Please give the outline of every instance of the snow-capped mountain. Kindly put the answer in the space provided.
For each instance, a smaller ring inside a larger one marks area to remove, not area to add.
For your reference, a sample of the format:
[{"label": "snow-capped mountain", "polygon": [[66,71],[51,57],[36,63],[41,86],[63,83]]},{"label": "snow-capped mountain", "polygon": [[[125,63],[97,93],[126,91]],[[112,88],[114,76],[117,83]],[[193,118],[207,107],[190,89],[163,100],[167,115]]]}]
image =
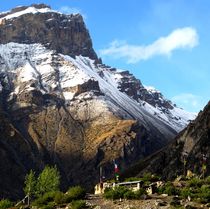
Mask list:
[{"label": "snow-capped mountain", "polygon": [[[24,174],[30,169],[40,170],[45,164],[57,164],[62,174],[65,184],[85,184],[89,189],[93,182],[97,182],[98,167],[103,164],[107,177],[112,175],[111,163],[114,158],[121,163],[121,167],[127,167],[138,160],[156,151],[164,146],[196,116],[177,107],[169,101],[165,99],[159,91],[143,86],[141,82],[128,72],[104,65],[94,52],[89,34],[80,15],[65,15],[52,10],[47,5],[33,5],[29,7],[19,7],[5,13],[0,14],[0,116],[0,129],[2,133],[0,137],[0,155],[8,164],[0,163],[0,167],[5,167],[5,171],[12,167],[17,166],[19,175],[14,171],[14,175],[20,176],[14,181],[22,183]],[[10,188],[4,183],[8,173],[2,171],[0,181],[0,188],[4,188],[0,195],[10,193]],[[20,196],[19,185],[16,183],[17,192],[16,196]],[[14,185],[13,175],[11,174],[10,183]]]},{"label": "snow-capped mountain", "polygon": [[[96,64],[95,61],[87,57],[79,56],[73,58],[67,55],[56,54],[55,51],[49,50],[40,44],[26,44],[10,43],[0,45],[1,68],[0,72],[2,76],[1,92],[4,83],[5,88],[11,90],[8,100],[17,100],[12,107],[18,109],[21,105],[21,95],[28,92],[39,91],[41,95],[52,94],[65,101],[65,103],[70,105],[74,102],[99,98],[98,99],[120,117],[134,119],[141,121],[147,127],[147,123],[151,123],[160,130],[163,130],[163,134],[168,132],[167,127],[165,130],[163,126],[168,126],[178,132],[185,127],[188,122],[194,118],[194,115],[183,110],[175,106],[169,101],[163,98],[159,91],[143,86],[140,81],[128,72],[110,68],[100,64]],[[131,91],[136,93],[136,97],[132,95]],[[84,86],[83,91],[77,88]],[[25,103],[26,107],[32,105]],[[132,83],[134,87],[131,89]]]}]

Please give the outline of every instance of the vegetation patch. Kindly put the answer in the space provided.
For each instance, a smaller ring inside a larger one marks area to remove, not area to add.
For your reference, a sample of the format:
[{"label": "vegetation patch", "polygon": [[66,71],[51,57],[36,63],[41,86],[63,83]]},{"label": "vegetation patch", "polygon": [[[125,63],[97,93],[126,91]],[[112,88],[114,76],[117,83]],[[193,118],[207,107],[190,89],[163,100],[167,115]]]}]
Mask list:
[{"label": "vegetation patch", "polygon": [[84,200],[74,200],[76,201],[72,201],[71,205],[71,209],[82,209],[87,208],[86,203]]},{"label": "vegetation patch", "polygon": [[0,209],[5,209],[10,208],[14,205],[13,204],[10,200],[6,199],[4,199],[0,201]]}]

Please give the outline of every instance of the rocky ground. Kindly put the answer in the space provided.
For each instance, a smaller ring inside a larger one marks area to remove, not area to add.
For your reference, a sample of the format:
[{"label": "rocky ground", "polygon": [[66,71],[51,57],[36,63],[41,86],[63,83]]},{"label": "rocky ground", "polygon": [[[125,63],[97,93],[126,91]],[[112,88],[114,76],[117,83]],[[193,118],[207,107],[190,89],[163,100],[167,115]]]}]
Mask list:
[{"label": "rocky ground", "polygon": [[87,205],[88,205],[95,208],[96,209],[166,209],[181,208],[179,209],[185,208],[196,209],[201,208],[206,209],[210,209],[210,207],[207,205],[197,203],[187,200],[182,200],[180,201],[180,205],[174,206],[173,207],[173,203],[178,201],[176,197],[161,195],[153,195],[149,197],[148,197],[144,200],[124,200],[126,199],[120,200],[115,200],[113,201],[104,199],[102,196],[98,195],[88,195],[87,200]]}]

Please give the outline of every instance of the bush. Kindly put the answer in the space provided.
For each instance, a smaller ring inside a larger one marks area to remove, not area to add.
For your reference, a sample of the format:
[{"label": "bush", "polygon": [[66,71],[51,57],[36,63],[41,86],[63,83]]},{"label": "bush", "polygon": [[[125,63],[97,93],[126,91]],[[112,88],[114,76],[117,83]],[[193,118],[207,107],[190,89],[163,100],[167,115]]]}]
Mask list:
[{"label": "bush", "polygon": [[0,201],[0,209],[5,209],[10,208],[14,205],[13,204],[10,200],[6,199],[4,199]]},{"label": "bush", "polygon": [[119,198],[123,198],[125,193],[129,191],[130,190],[126,187],[122,186],[119,186],[114,188],[115,193],[117,193],[119,197]]},{"label": "bush", "polygon": [[159,188],[158,189],[158,193],[161,194],[176,195],[180,194],[179,193],[179,190],[175,188],[173,184],[171,182],[167,182],[166,184]]},{"label": "bush", "polygon": [[85,189],[80,186],[77,186],[69,188],[69,190],[67,192],[66,196],[66,200],[69,200],[66,202],[71,202],[73,200],[77,200],[85,198],[86,193]]},{"label": "bush", "polygon": [[71,205],[71,209],[81,209],[86,208],[86,202],[82,200],[74,200],[76,201],[72,201]]},{"label": "bush", "polygon": [[125,192],[123,196],[125,199],[136,199],[136,196],[134,192],[130,190],[129,190]]},{"label": "bush", "polygon": [[112,199],[113,200],[122,198],[129,199],[140,199],[143,194],[147,194],[146,193],[145,189],[141,188],[138,191],[134,192],[127,188],[122,186],[118,186],[120,187],[115,187],[114,189],[108,188],[110,189],[105,189],[104,194],[104,198],[108,199]]},{"label": "bush", "polygon": [[208,185],[203,185],[200,190],[200,193],[198,195],[201,200],[202,203],[209,203],[210,201],[210,186]]},{"label": "bush", "polygon": [[160,180],[161,178],[159,176],[149,173],[145,173],[142,178],[142,180],[146,183],[148,183]]},{"label": "bush", "polygon": [[147,194],[146,193],[145,189],[141,188],[138,191],[134,192],[131,190],[125,187],[121,186],[117,187],[113,188],[115,189],[109,188],[105,189],[104,194],[104,198],[108,199],[112,199],[113,200],[122,198],[129,199],[140,199],[143,194]]},{"label": "bush", "polygon": [[151,173],[145,173],[142,178],[143,181],[146,182],[151,182],[153,178]]},{"label": "bush", "polygon": [[112,189],[110,189],[105,192],[104,193],[104,198],[109,199],[116,200],[114,199],[119,199],[120,197],[119,193]]},{"label": "bush", "polygon": [[54,209],[56,206],[54,202],[49,202],[48,204],[41,207],[41,209]]},{"label": "bush", "polygon": [[194,187],[197,188],[201,187],[204,182],[204,181],[196,177],[194,178],[192,178],[192,179],[188,181],[188,185],[186,186],[190,187]]},{"label": "bush", "polygon": [[164,193],[168,194],[169,195],[176,195],[177,194],[176,189],[174,186],[167,186],[164,191]]},{"label": "bush", "polygon": [[136,199],[140,199],[142,196],[142,195],[146,194],[146,190],[142,188],[139,189],[139,190],[135,192],[135,195]]},{"label": "bush", "polygon": [[190,188],[183,188],[182,190],[181,188],[180,195],[181,197],[185,199],[187,199],[189,195],[191,198],[193,195]]},{"label": "bush", "polygon": [[55,197],[58,192],[48,192],[46,193],[42,196],[38,198],[34,201],[33,201],[32,205],[34,206],[38,206],[40,207],[46,205],[48,205],[49,202],[53,202],[55,198]]},{"label": "bush", "polygon": [[207,176],[205,180],[206,184],[210,185],[210,176],[209,176],[208,177]]},{"label": "bush", "polygon": [[66,201],[65,194],[61,192],[57,192],[54,198],[54,202],[57,204],[61,204],[68,203]]},{"label": "bush", "polygon": [[129,191],[129,189],[125,187],[121,186],[117,186],[119,187],[115,187],[114,189],[109,189],[105,190],[104,195],[105,198],[108,199],[113,199],[111,200],[117,199],[124,198],[124,194]]}]

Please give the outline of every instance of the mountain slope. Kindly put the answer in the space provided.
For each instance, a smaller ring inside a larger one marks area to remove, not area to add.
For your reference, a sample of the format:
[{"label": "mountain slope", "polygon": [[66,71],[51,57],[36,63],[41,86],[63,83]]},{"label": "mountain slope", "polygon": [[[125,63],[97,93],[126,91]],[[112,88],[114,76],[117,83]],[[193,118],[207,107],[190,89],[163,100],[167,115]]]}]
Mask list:
[{"label": "mountain slope", "polygon": [[[210,160],[209,162],[210,154],[210,101],[206,106],[203,111],[201,111],[195,120],[190,122],[190,123],[176,138],[172,143],[156,153],[149,157],[145,160],[141,161],[131,168],[125,172],[124,176],[134,175],[140,175],[145,172],[150,172],[158,174],[167,179],[170,178],[174,178],[178,175],[181,175],[188,170],[200,175],[202,174],[202,166],[206,165],[205,175],[210,175]],[[186,166],[184,171],[184,161],[186,161]]]},{"label": "mountain slope", "polygon": [[[1,163],[1,168],[7,172],[9,168],[18,167],[8,178],[5,172],[0,174],[0,196],[12,196],[16,198],[22,194],[20,186],[23,182],[24,176],[31,168],[39,172],[47,164],[57,164],[62,176],[62,180],[65,185],[82,184],[90,189],[98,180],[98,169],[102,164],[107,178],[113,174],[112,162],[114,158],[121,163],[122,168],[126,168],[139,159],[147,156],[165,146],[194,116],[177,107],[163,97],[158,91],[145,88],[140,81],[128,72],[109,67],[101,63],[93,49],[89,34],[80,15],[64,15],[52,10],[47,5],[34,5],[30,7],[19,7],[0,15],[0,104],[2,120],[0,124],[1,129],[0,140],[1,145],[0,153],[2,162],[9,162],[5,165]],[[12,128],[12,135],[7,131]],[[14,180],[17,174],[20,179]],[[5,182],[13,188],[6,186]]]}]

